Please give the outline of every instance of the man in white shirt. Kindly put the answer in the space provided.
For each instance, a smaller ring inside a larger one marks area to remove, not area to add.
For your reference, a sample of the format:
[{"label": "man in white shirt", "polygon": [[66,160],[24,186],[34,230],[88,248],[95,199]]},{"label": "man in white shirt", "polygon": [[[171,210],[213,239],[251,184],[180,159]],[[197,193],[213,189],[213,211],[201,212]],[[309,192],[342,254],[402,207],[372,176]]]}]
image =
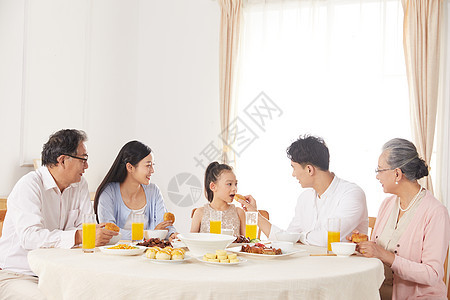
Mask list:
[{"label": "man in white shirt", "polygon": [[[24,176],[17,182],[7,200],[7,211],[0,240],[0,294],[2,299],[45,299],[37,287],[38,279],[29,267],[27,259],[28,251],[39,248],[70,248],[82,242],[82,215],[93,212],[86,180],[82,176],[88,165],[87,161],[88,157],[85,142],[87,138],[83,131],[66,129],[54,133],[43,147],[42,156],[42,165],[39,169]],[[98,224],[96,232],[96,246],[105,245],[116,233],[105,229],[103,224]]]},{"label": "man in white shirt", "polygon": [[[335,174],[329,171],[329,151],[322,138],[311,136],[303,136],[291,144],[287,150],[293,170],[292,176],[296,178],[303,188],[309,188],[300,195],[298,199],[294,217],[286,231],[300,233],[300,241],[305,244],[321,246],[327,246],[327,227],[329,218],[341,218],[340,234],[341,241],[346,241],[346,236],[356,229],[361,233],[367,234],[368,228],[368,216],[365,195],[362,189],[357,185],[338,178]],[[262,231],[272,240],[276,240],[276,234],[282,230],[268,221],[263,216],[259,215],[258,224]],[[238,200],[247,211],[257,211],[255,199],[250,195],[246,197],[247,201]]]}]

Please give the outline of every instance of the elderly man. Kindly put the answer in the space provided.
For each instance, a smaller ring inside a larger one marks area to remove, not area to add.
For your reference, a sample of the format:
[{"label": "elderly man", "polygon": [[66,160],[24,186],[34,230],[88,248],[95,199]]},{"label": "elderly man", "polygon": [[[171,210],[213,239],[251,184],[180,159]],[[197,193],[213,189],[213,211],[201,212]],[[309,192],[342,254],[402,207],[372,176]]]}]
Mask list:
[{"label": "elderly man", "polygon": [[[2,299],[45,299],[37,287],[38,279],[29,267],[27,259],[28,251],[39,248],[69,248],[82,243],[82,232],[79,228],[82,224],[82,215],[93,212],[86,180],[82,177],[84,172],[88,167],[88,156],[85,144],[87,137],[83,131],[66,129],[54,133],[43,147],[42,156],[42,165],[39,169],[24,176],[17,182],[8,198],[7,203],[8,208],[0,241],[0,294]],[[105,229],[103,224],[99,224],[96,231],[96,246],[105,245],[116,233]]]},{"label": "elderly man", "polygon": [[[340,218],[341,222],[340,231],[340,237],[342,241],[356,228],[359,232],[367,234],[368,228],[368,216],[365,195],[363,191],[359,186],[339,178],[333,173],[329,171],[329,150],[322,139],[314,136],[303,136],[291,144],[287,151],[293,170],[292,176],[296,178],[301,186],[308,189],[301,194],[298,199],[294,217],[288,227],[287,231],[300,233],[300,241],[305,244],[321,246],[327,246],[327,223],[329,218]],[[272,239],[276,239],[276,233],[283,231],[272,224],[266,219],[260,215],[258,219],[258,225],[264,233]],[[247,201],[237,200],[249,211],[256,211],[256,200],[251,196],[246,196]]]}]

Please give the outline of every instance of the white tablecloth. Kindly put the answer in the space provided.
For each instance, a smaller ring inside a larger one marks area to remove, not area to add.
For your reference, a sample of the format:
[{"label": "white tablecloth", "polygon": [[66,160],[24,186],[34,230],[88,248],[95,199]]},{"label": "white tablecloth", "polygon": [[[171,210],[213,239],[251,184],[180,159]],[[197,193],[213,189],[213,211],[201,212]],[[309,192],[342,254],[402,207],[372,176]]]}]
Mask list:
[{"label": "white tablecloth", "polygon": [[[378,290],[384,279],[383,265],[380,260],[354,256],[346,258],[318,256],[314,257],[304,253],[281,258],[267,259],[253,259],[246,257],[247,262],[233,266],[219,266],[205,264],[194,259],[180,264],[156,264],[140,256],[113,256],[97,252],[93,254],[84,254],[81,249],[39,249],[30,252],[28,258],[31,268],[39,277],[39,287],[50,299],[225,299],[357,299],[379,299]],[[298,245],[297,248],[307,249],[308,253],[325,251],[325,249]]]}]

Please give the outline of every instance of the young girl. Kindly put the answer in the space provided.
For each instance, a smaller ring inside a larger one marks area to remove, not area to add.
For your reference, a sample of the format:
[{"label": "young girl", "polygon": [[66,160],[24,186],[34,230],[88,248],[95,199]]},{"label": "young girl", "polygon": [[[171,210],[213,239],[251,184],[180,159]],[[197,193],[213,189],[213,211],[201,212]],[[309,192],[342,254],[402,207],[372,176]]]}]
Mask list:
[{"label": "young girl", "polygon": [[166,238],[173,238],[176,230],[172,225],[172,221],[164,221],[163,217],[166,210],[161,192],[155,184],[149,182],[151,176],[154,172],[154,167],[153,156],[149,147],[138,141],[131,141],[124,145],[120,151],[109,171],[97,190],[94,202],[94,210],[97,215],[100,222],[111,222],[120,227],[120,231],[123,239],[131,239],[131,215],[134,213],[144,214],[145,218],[144,223],[144,229],[168,229],[168,234]]},{"label": "young girl", "polygon": [[237,191],[237,181],[231,167],[225,164],[220,164],[217,162],[212,162],[207,168],[205,174],[205,192],[207,199],[210,203],[206,204],[202,207],[196,209],[192,219],[191,232],[210,232],[210,215],[211,211],[222,211],[222,228],[233,229],[233,236],[245,235],[245,213],[242,208],[235,207],[231,202],[232,202]]}]

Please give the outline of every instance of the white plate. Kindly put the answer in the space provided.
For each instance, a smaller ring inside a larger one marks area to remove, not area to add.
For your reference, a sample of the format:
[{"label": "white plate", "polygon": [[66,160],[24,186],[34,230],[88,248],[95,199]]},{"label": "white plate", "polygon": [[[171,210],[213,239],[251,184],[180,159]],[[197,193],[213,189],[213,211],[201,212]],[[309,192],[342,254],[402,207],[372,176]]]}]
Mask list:
[{"label": "white plate", "polygon": [[142,254],[146,249],[146,247],[142,246],[135,246],[133,247],[138,247],[138,249],[107,249],[112,247],[114,246],[101,246],[103,247],[98,247],[100,251],[106,254],[117,255],[127,256],[136,255]]},{"label": "white plate", "polygon": [[246,256],[252,257],[255,258],[266,258],[270,259],[284,257],[299,253],[306,252],[306,250],[304,249],[296,249],[289,251],[285,252],[281,252],[283,253],[279,255],[258,254],[253,253],[241,252],[241,247],[235,247],[231,248],[227,248],[226,250],[232,252]]},{"label": "white plate", "polygon": [[112,237],[110,241],[106,244],[109,245],[114,245],[118,243],[121,239],[122,238],[122,234],[120,233],[117,235]]},{"label": "white plate", "polygon": [[160,260],[147,258],[144,253],[144,255],[141,256],[144,260],[149,261],[154,263],[165,264],[172,264],[183,263],[190,259],[191,257],[187,255],[184,256],[186,257],[182,260]]},{"label": "white plate", "polygon": [[[243,258],[237,257],[239,261],[240,262],[226,263],[215,262],[205,261],[203,260],[203,256],[199,256],[195,258],[201,262],[206,264],[217,265],[225,266],[228,265],[237,265],[242,263],[247,262],[247,260]],[[229,250],[228,248],[227,250]]]}]

